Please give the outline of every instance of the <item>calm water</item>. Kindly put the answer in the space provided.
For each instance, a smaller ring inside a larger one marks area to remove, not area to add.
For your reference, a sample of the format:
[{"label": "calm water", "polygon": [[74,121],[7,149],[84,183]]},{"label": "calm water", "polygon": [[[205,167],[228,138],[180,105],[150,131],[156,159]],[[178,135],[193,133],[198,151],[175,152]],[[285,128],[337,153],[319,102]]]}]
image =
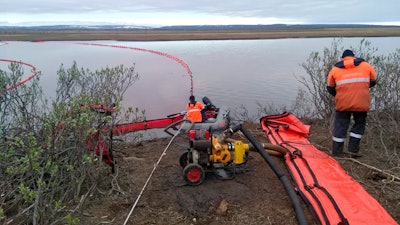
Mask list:
[{"label": "calm water", "polygon": [[[243,40],[203,41],[140,42],[95,41],[97,42],[85,42],[147,49],[167,53],[183,60],[190,68],[193,73],[194,94],[199,99],[207,95],[215,105],[227,105],[234,110],[241,106],[247,107],[250,115],[255,115],[259,104],[289,105],[294,101],[300,84],[294,76],[302,76],[306,73],[299,64],[304,63],[312,51],[322,51],[324,47],[330,47],[333,38],[318,38],[316,39]],[[128,91],[124,97],[123,106],[133,106],[146,110],[147,119],[159,118],[177,112],[184,111],[191,87],[190,78],[182,65],[167,57],[151,53],[124,48],[79,45],[75,42],[8,42],[0,44],[0,59],[20,60],[35,65],[42,73],[41,81],[45,87],[46,95],[50,97],[54,96],[57,71],[62,64],[68,69],[75,60],[78,66],[94,70],[123,64],[129,66],[134,65],[141,78]],[[400,48],[400,38],[368,38],[381,54],[393,53],[396,48]],[[345,47],[357,46],[362,38],[347,38],[342,40]],[[7,71],[7,63],[0,62],[0,69]],[[25,73],[30,74],[28,69]]]}]

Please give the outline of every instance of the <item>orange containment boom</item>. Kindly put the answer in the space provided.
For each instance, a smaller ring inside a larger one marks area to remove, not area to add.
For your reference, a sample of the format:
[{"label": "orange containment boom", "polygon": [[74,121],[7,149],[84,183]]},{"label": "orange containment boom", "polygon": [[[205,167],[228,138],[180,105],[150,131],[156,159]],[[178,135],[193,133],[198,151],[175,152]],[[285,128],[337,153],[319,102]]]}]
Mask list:
[{"label": "orange containment boom", "polygon": [[[87,147],[98,155],[102,155],[103,161],[109,165],[114,166],[114,160],[113,156],[112,149],[107,147],[104,136],[102,135],[100,131],[108,132],[111,128],[112,136],[124,135],[128,133],[150,129],[165,128],[169,125],[184,118],[184,115],[178,113],[173,115],[172,115],[165,118],[150,120],[134,122],[131,123],[117,124],[113,126],[102,126],[98,131],[93,134],[88,136],[86,140]],[[113,109],[105,107],[98,105],[97,107],[91,106],[89,107],[101,112],[113,112]]]},{"label": "orange containment boom", "polygon": [[399,225],[378,202],[356,181],[350,176],[346,172],[337,161],[311,144],[307,138],[311,127],[303,124],[297,117],[292,114],[286,112],[281,114],[262,117],[260,121],[263,130],[272,144],[279,145],[287,149],[284,160],[293,179],[299,193],[309,206],[321,225],[375,225],[379,224],[392,225]]},{"label": "orange containment boom", "polygon": [[172,115],[165,118],[150,120],[141,121],[129,123],[121,124],[114,125],[113,129],[112,131],[114,135],[123,135],[128,133],[133,132],[144,130],[161,128],[165,128],[171,124],[181,120],[184,118],[184,115],[182,114],[177,113],[177,114]]}]

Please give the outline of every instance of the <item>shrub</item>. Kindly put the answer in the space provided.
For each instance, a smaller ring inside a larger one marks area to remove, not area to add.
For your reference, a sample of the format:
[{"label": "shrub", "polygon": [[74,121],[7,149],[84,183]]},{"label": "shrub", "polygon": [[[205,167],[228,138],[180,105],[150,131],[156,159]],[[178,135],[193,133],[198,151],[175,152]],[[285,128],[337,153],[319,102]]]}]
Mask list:
[{"label": "shrub", "polygon": [[[400,161],[399,155],[400,151],[400,146],[398,138],[400,135],[400,126],[399,122],[400,116],[400,50],[398,49],[393,53],[386,55],[375,55],[378,49],[372,46],[369,41],[363,39],[357,47],[345,47],[354,50],[358,57],[363,58],[373,66],[378,74],[377,85],[370,89],[371,93],[371,110],[367,119],[367,129],[362,140],[364,146],[368,146],[370,150],[369,154],[374,154],[377,160],[385,162],[386,169],[398,168]],[[328,127],[332,126],[334,111],[334,99],[326,90],[327,85],[326,80],[328,74],[333,65],[339,60],[344,49],[342,45],[342,39],[335,39],[329,48],[324,48],[322,52],[312,52],[306,61],[301,66],[306,70],[307,75],[303,77],[298,77],[299,82],[304,86],[300,90],[295,106],[291,111],[297,114],[304,115],[300,109],[308,108],[311,113],[308,114],[311,118],[323,121],[324,126]]]},{"label": "shrub", "polygon": [[101,162],[101,157],[87,150],[86,138],[92,133],[100,132],[97,127],[103,123],[113,123],[118,116],[127,117],[119,114],[113,115],[96,113],[86,106],[92,103],[110,106],[114,102],[118,109],[124,93],[138,78],[138,74],[134,70],[134,66],[125,69],[122,65],[112,68],[107,68],[92,72],[78,67],[75,62],[70,69],[64,69],[62,65],[58,72],[58,82],[55,99],[49,104],[45,98],[39,84],[40,74],[26,84],[5,92],[5,88],[21,79],[24,73],[21,66],[17,63],[11,63],[9,67],[11,72],[0,71],[0,85],[2,91],[0,98],[0,178],[0,187],[2,194],[0,205],[0,220],[15,221],[27,224],[49,224],[53,223],[74,224],[78,223],[79,218],[71,217],[72,214],[78,212],[89,194],[92,194],[101,179],[109,178],[109,188],[113,188],[111,180],[113,175],[109,166]]}]

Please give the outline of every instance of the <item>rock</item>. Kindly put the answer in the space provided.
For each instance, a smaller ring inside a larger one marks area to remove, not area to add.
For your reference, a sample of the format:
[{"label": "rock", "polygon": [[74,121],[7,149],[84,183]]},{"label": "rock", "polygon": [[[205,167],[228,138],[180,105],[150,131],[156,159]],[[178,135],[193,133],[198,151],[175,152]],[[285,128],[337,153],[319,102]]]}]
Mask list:
[{"label": "rock", "polygon": [[225,215],[228,209],[228,204],[226,200],[224,198],[220,203],[216,211],[217,215]]}]

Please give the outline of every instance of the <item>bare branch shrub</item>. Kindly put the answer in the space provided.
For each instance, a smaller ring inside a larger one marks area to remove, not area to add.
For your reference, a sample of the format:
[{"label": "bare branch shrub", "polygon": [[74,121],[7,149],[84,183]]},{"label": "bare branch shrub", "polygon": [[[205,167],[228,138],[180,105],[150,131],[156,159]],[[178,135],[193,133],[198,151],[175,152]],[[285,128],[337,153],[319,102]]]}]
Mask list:
[{"label": "bare branch shrub", "polygon": [[[99,182],[103,183],[106,177],[109,181],[109,188],[113,191],[115,183],[110,167],[101,161],[101,156],[89,151],[86,142],[88,138],[97,133],[104,139],[110,135],[100,133],[99,125],[112,124],[116,118],[107,114],[96,113],[88,107],[83,107],[92,104],[103,104],[107,106],[115,103],[118,109],[124,93],[138,78],[138,74],[134,72],[134,67],[125,68],[121,65],[113,68],[107,68],[93,72],[83,69],[79,69],[75,63],[67,70],[61,66],[58,72],[59,77],[55,100],[49,105],[46,101],[39,83],[40,76],[17,88],[4,92],[5,88],[19,80],[23,75],[22,67],[17,63],[10,64],[10,74],[0,70],[0,86],[2,90],[0,100],[0,150],[0,188],[1,192],[0,205],[0,221],[13,222],[24,224],[76,224],[81,221],[80,210],[88,195],[93,194]],[[103,141],[103,139],[97,139],[93,141]]]},{"label": "bare branch shrub", "polygon": [[[343,39],[334,39],[330,47],[329,48],[325,47],[322,52],[312,52],[306,61],[300,65],[305,69],[307,76],[297,77],[297,79],[307,91],[300,90],[295,105],[292,109],[295,113],[300,106],[299,103],[303,102],[306,103],[310,102],[313,104],[310,105],[312,114],[308,116],[312,118],[324,119],[326,121],[326,125],[330,125],[333,120],[334,106],[334,99],[326,90],[326,82],[327,76],[333,65],[340,60],[344,48],[342,44]],[[363,58],[368,61],[371,59],[373,54],[377,49],[372,47],[370,42],[364,39],[362,39],[359,45],[355,47],[346,47],[354,50],[356,52],[357,56]],[[301,107],[305,109],[305,106]]]},{"label": "bare branch shrub", "polygon": [[[301,64],[307,73],[307,77],[297,77],[298,81],[306,88],[306,92],[298,92],[302,94],[301,98],[313,104],[308,107],[312,107],[312,113],[309,117],[320,118],[331,118],[333,113],[334,105],[332,97],[326,91],[326,77],[333,65],[338,59],[341,53],[339,47],[342,41],[341,39],[334,39],[330,48],[324,48],[322,53],[318,52],[312,52],[308,58],[305,62]],[[308,95],[304,93],[308,93]],[[298,105],[294,110],[298,107]]]},{"label": "bare branch shrub", "polygon": [[369,146],[373,146],[379,156],[386,161],[387,169],[396,168],[400,174],[399,164],[400,160],[400,142],[398,138],[400,135],[400,76],[400,49],[397,49],[395,52],[385,56],[374,57],[372,61],[376,68],[378,75],[377,85],[374,88],[372,94],[372,110],[369,114],[368,132],[367,145]]},{"label": "bare branch shrub", "polygon": [[[357,47],[345,47],[353,50],[357,56],[362,58],[369,62],[375,69],[378,75],[377,85],[371,89],[371,112],[369,112],[367,129],[362,140],[362,144],[372,151],[371,153],[381,162],[385,162],[386,169],[396,170],[400,174],[400,160],[399,156],[400,148],[398,137],[400,136],[399,124],[400,114],[400,49],[386,56],[375,55],[378,49],[372,46],[369,41],[363,39]],[[302,63],[302,67],[306,70],[307,76],[297,78],[304,88],[299,91],[297,99],[291,111],[297,113],[298,109],[311,108],[309,116],[312,118],[324,121],[324,125],[328,127],[332,126],[334,111],[334,99],[326,90],[326,79],[329,72],[333,65],[339,60],[344,49],[342,45],[342,39],[335,39],[329,48],[324,48],[322,53],[318,52],[312,52],[306,62]],[[310,105],[303,106],[301,105],[311,103]],[[301,111],[299,115],[304,115]]]}]

